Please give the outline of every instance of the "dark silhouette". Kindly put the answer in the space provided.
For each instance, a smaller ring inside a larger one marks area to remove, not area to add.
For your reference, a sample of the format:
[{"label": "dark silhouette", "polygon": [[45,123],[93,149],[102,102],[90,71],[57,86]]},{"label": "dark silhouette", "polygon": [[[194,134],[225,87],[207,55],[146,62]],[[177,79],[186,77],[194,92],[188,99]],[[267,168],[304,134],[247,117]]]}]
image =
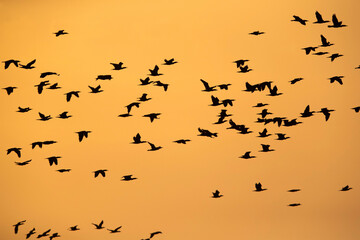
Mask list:
[{"label": "dark silhouette", "polygon": [[117,116],[120,117],[127,117],[134,116],[128,113],[124,113],[126,114],[121,114]]},{"label": "dark silhouette", "polygon": [[259,136],[257,137],[267,137],[271,135],[272,134],[267,134],[267,130],[265,127],[264,130],[261,132],[259,132]]},{"label": "dark silhouette", "polygon": [[43,141],[42,143],[45,145],[50,145],[58,142],[50,140],[48,141]]},{"label": "dark silhouette", "polygon": [[31,69],[36,68],[32,65],[36,62],[36,59],[33,60],[25,65],[21,64],[19,64],[20,66],[20,68],[27,69]]},{"label": "dark silhouette", "polygon": [[270,104],[264,103],[266,104],[262,103],[256,103],[258,104],[252,107],[263,107],[268,105]]},{"label": "dark silhouette", "polygon": [[91,89],[91,92],[89,93],[99,93],[104,91],[100,89],[102,87],[99,85],[96,87],[87,86]]},{"label": "dark silhouette", "polygon": [[49,81],[45,80],[47,81],[43,81],[38,84],[39,85],[34,85],[36,88],[37,86],[38,94],[41,94],[43,90],[44,87],[50,85]]},{"label": "dark silhouette", "polygon": [[221,102],[220,104],[220,100],[216,97],[212,95],[211,97],[212,103],[210,106],[218,106],[222,104]]},{"label": "dark silhouette", "polygon": [[347,185],[340,190],[341,191],[348,191],[352,189],[353,188],[349,187],[349,185]]},{"label": "dark silhouette", "polygon": [[16,165],[23,166],[29,164],[32,160],[31,159],[23,162],[15,162]]},{"label": "dark silhouette", "polygon": [[32,110],[32,109],[28,107],[24,108],[21,108],[19,105],[18,110],[17,112],[24,113],[29,111]]},{"label": "dark silhouette", "polygon": [[150,233],[150,239],[153,237],[158,234],[162,234],[162,232],[161,231],[158,231]]},{"label": "dark silhouette", "polygon": [[156,86],[159,86],[164,88],[164,91],[167,91],[169,84],[162,83],[161,81],[156,81],[152,83]]},{"label": "dark silhouette", "polygon": [[229,121],[230,127],[226,128],[229,129],[234,129],[240,131],[245,128],[245,125],[239,125],[235,123],[231,118]]},{"label": "dark silhouette", "polygon": [[292,189],[288,190],[288,192],[297,192],[302,190],[300,189]]},{"label": "dark silhouette", "polygon": [[343,85],[342,78],[344,78],[344,76],[335,76],[330,78],[329,77],[330,83],[334,83],[336,81],[341,85]]},{"label": "dark silhouette", "polygon": [[97,80],[111,80],[112,78],[112,76],[110,75],[98,75],[96,79]]},{"label": "dark silhouette", "polygon": [[262,118],[264,118],[269,114],[274,114],[270,112],[269,113],[267,109],[263,109],[261,113],[257,113],[257,115],[261,115]]},{"label": "dark silhouette", "polygon": [[141,137],[139,133],[137,133],[137,135],[133,137],[133,140],[135,140],[131,143],[136,144],[144,143],[147,141],[141,141]]},{"label": "dark silhouette", "polygon": [[19,159],[20,157],[21,159],[21,149],[23,148],[19,148],[13,147],[15,148],[11,148],[7,149],[7,155],[8,155],[12,152],[16,153]]},{"label": "dark silhouette", "polygon": [[30,238],[31,236],[32,235],[36,233],[35,230],[35,228],[31,229],[26,235],[26,239]]},{"label": "dark silhouette", "polygon": [[225,117],[223,118],[228,117],[233,115],[231,114],[227,114],[227,110],[226,109],[222,109],[219,115],[217,116],[221,117]]},{"label": "dark silhouette", "polygon": [[267,95],[270,96],[275,96],[282,95],[282,93],[278,93],[277,90],[278,92],[277,86],[275,86],[271,89],[270,90],[270,94]]},{"label": "dark silhouette", "polygon": [[[96,229],[103,229],[104,228],[103,225],[103,220],[98,224],[91,223],[95,226]],[[105,175],[106,174],[102,175],[105,176]]]},{"label": "dark silhouette", "polygon": [[241,128],[240,132],[237,133],[242,134],[248,134],[253,132],[254,131],[249,131],[249,128],[242,127],[244,128]]},{"label": "dark silhouette", "polygon": [[166,59],[164,59],[164,61],[163,65],[172,65],[176,63],[178,63],[173,59],[175,58],[172,58],[168,60]]},{"label": "dark silhouette", "polygon": [[64,31],[66,30],[60,30],[54,33],[57,38],[58,36],[67,34],[69,33]]},{"label": "dark silhouette", "polygon": [[228,90],[228,87],[233,84],[219,84],[221,85],[216,85],[222,90]]},{"label": "dark silhouette", "polygon": [[13,94],[14,89],[18,88],[16,87],[10,87],[12,86],[4,88],[2,89],[6,90],[6,91],[9,96],[12,92]]},{"label": "dark silhouette", "polygon": [[129,104],[130,105],[124,106],[128,109],[127,110],[129,114],[130,112],[132,108],[132,107],[136,106],[135,107],[139,108],[140,103],[138,102],[133,102]]},{"label": "dark silhouette", "polygon": [[43,142],[38,141],[36,142],[31,143],[32,149],[33,149],[37,146],[40,148],[42,148]]},{"label": "dark silhouette", "polygon": [[146,101],[151,100],[151,98],[147,98],[147,94],[145,93],[139,98],[137,99],[140,101],[144,101],[142,102]]},{"label": "dark silhouette", "polygon": [[300,16],[293,15],[294,20],[293,18],[291,21],[293,21],[298,22],[303,25],[306,25],[306,22],[309,20],[305,20],[299,17]]},{"label": "dark silhouette", "polygon": [[276,134],[278,137],[279,138],[275,140],[285,140],[291,137],[284,136],[286,135],[281,133],[276,133]]},{"label": "dark silhouette", "polygon": [[78,135],[79,141],[80,143],[82,141],[84,137],[87,138],[88,138],[88,134],[92,132],[90,131],[80,131],[75,133],[79,134]]},{"label": "dark silhouette", "polygon": [[51,240],[54,238],[59,237],[61,236],[57,233],[54,233],[49,237],[50,239]]},{"label": "dark silhouette", "polygon": [[58,86],[58,83],[55,83],[53,84],[49,87],[46,89],[51,89],[54,90],[62,88]]},{"label": "dark silhouette", "polygon": [[173,142],[180,144],[185,144],[190,141],[192,140],[189,139],[178,139],[180,140],[176,140]]},{"label": "dark silhouette", "polygon": [[360,69],[360,65],[355,68],[356,69]]},{"label": "dark silhouette", "polygon": [[332,18],[333,25],[330,25],[327,27],[332,28],[336,28],[345,27],[348,25],[344,25],[343,26],[342,21],[338,21],[337,16],[336,18],[336,14],[334,14],[333,13]]},{"label": "dark silhouette", "polygon": [[330,112],[336,111],[334,110],[330,110],[326,108],[321,108],[321,111],[320,109],[319,113],[323,113],[325,115],[325,119],[327,122],[330,116]]},{"label": "dark silhouette", "polygon": [[42,121],[47,121],[51,119],[52,119],[51,115],[49,115],[47,116],[39,112],[38,114],[39,114],[40,119],[36,119]]},{"label": "dark silhouette", "polygon": [[46,236],[50,236],[49,235],[48,233],[52,230],[50,229],[46,230],[48,231],[43,232],[43,233],[38,235],[37,238],[41,238]]},{"label": "dark silhouette", "polygon": [[357,113],[360,111],[360,106],[358,106],[356,107],[351,108]]},{"label": "dark silhouette", "polygon": [[288,120],[287,119],[283,120],[284,125],[283,123],[283,126],[290,127],[288,126],[293,126],[303,123],[301,122],[297,122],[297,119]]},{"label": "dark silhouette", "polygon": [[217,122],[216,122],[212,124],[221,124],[227,121],[228,120],[224,120],[225,116],[224,118],[223,116],[219,118]]},{"label": "dark silhouette", "polygon": [[66,119],[72,117],[72,115],[68,115],[68,113],[69,112],[66,111],[62,112],[61,115],[60,113],[58,117],[57,115],[57,118]]},{"label": "dark silhouette", "polygon": [[324,47],[326,47],[334,45],[335,44],[333,44],[328,41],[327,40],[323,35],[321,35],[321,39],[322,45],[319,46]]},{"label": "dark silhouette", "polygon": [[153,144],[149,142],[148,143],[150,146],[152,148],[147,150],[150,151],[154,151],[158,150],[162,148],[161,146],[156,146]]},{"label": "dark silhouette", "polygon": [[264,34],[265,32],[258,31],[254,31],[248,34],[252,35],[256,35],[255,36]]},{"label": "dark silhouette", "polygon": [[113,65],[114,69],[111,70],[121,70],[126,68],[128,67],[123,67],[123,62],[119,62],[118,64],[116,63],[111,63],[109,64]]},{"label": "dark silhouette", "polygon": [[250,60],[239,59],[241,60],[237,60],[232,63],[236,63],[236,67],[239,68],[239,67],[244,65],[245,63],[246,62]]},{"label": "dark silhouette", "polygon": [[58,159],[62,157],[60,156],[52,156],[47,158],[49,162],[49,165],[52,166],[53,164],[58,165]]},{"label": "dark silhouette", "polygon": [[302,118],[313,116],[313,113],[316,111],[310,111],[310,107],[308,104],[307,107],[305,109],[303,113],[300,113]]},{"label": "dark silhouette", "polygon": [[219,198],[223,196],[223,194],[222,196],[218,190],[214,191],[216,192],[212,192],[213,195],[212,198]]},{"label": "dark silhouette", "polygon": [[330,52],[321,52],[323,51],[314,53],[312,54],[314,55],[320,56],[328,54]]},{"label": "dark silhouette", "polygon": [[123,181],[129,181],[137,179],[138,178],[133,178],[132,176],[134,175],[127,175],[123,176],[122,182]]},{"label": "dark silhouette", "polygon": [[251,71],[254,69],[250,69],[248,66],[248,65],[243,66],[245,67],[240,66],[239,69],[240,67],[240,71],[237,72],[239,73],[246,73]]},{"label": "dark silhouette", "polygon": [[235,101],[235,99],[224,99],[221,103],[225,106],[223,107],[227,107],[227,105],[233,106],[233,101]]},{"label": "dark silhouette", "polygon": [[317,11],[316,10],[315,14],[317,21],[313,23],[316,24],[320,24],[330,22],[326,20],[323,20],[322,15]]},{"label": "dark silhouette", "polygon": [[242,91],[252,92],[250,93],[252,93],[256,90],[256,86],[255,85],[251,85],[251,84],[247,82],[245,83],[246,89]]},{"label": "dark silhouette", "polygon": [[143,117],[149,117],[150,118],[150,122],[153,122],[154,119],[159,119],[158,116],[162,113],[151,113],[149,114],[143,115]]},{"label": "dark silhouette", "polygon": [[155,69],[149,69],[150,73],[149,75],[154,76],[159,76],[164,74],[158,73],[159,69],[159,68],[156,64],[154,68]]},{"label": "dark silhouette", "polygon": [[263,149],[259,151],[261,152],[265,152],[276,151],[274,149],[270,149],[270,145],[262,144],[261,143],[262,148]]},{"label": "dark silhouette", "polygon": [[148,84],[152,83],[152,80],[151,82],[149,77],[145,78],[144,80],[142,79],[140,79],[141,84],[139,85],[150,85]]},{"label": "dark silhouette", "polygon": [[80,91],[71,91],[67,93],[65,93],[66,97],[66,101],[68,102],[72,99],[71,98],[73,95],[77,97],[78,99],[79,97],[79,95]]},{"label": "dark silhouette", "polygon": [[311,51],[317,51],[315,50],[319,47],[305,47],[307,48],[302,48],[302,50],[305,50],[306,55],[310,54]]},{"label": "dark silhouette", "polygon": [[250,156],[251,151],[247,151],[249,152],[245,152],[245,154],[239,157],[241,158],[248,159],[255,158],[255,156]]},{"label": "dark silhouette", "polygon": [[106,230],[110,231],[110,233],[116,233],[120,232],[119,229],[123,226],[121,226],[117,227],[118,228],[111,230],[113,229],[108,229]]},{"label": "dark silhouette", "polygon": [[3,61],[4,64],[5,62],[5,69],[7,69],[10,65],[11,64],[15,65],[17,68],[20,61],[18,60],[10,59],[12,60]]},{"label": "dark silhouette", "polygon": [[69,231],[76,231],[80,230],[78,227],[78,225],[74,225],[76,226],[71,226],[69,229]]},{"label": "dark silhouette", "polygon": [[259,181],[259,183],[255,183],[255,190],[253,191],[259,192],[267,190],[268,189],[264,189],[263,190],[262,185]]},{"label": "dark silhouette", "polygon": [[[95,179],[96,178],[96,176],[97,178],[100,173],[104,178],[105,176],[105,172],[109,170],[106,169],[103,169],[99,170],[93,171]],[[102,225],[102,222],[99,224]]]},{"label": "dark silhouette", "polygon": [[202,79],[199,80],[203,83],[203,84],[205,88],[205,89],[201,91],[209,92],[212,91],[216,91],[216,86],[212,86],[210,87],[208,83]]},{"label": "dark silhouette", "polygon": [[327,58],[330,58],[331,60],[332,63],[336,58],[343,56],[344,55],[337,53],[335,53],[333,54]]},{"label": "dark silhouette", "polygon": [[294,84],[304,79],[302,78],[296,78],[294,79],[290,81],[288,81],[292,84]]},{"label": "dark silhouette", "polygon": [[57,169],[59,170],[55,170],[61,173],[68,172],[72,171],[70,170],[72,169]]},{"label": "dark silhouette", "polygon": [[57,74],[56,72],[44,72],[40,74],[40,78],[44,78],[50,75],[55,75],[59,76],[61,74]]},{"label": "dark silhouette", "polygon": [[17,223],[14,225],[13,224],[15,233],[16,235],[18,232],[18,230],[19,226],[23,225],[26,221],[27,220],[22,220],[24,221],[21,221]]},{"label": "dark silhouette", "polygon": [[287,206],[294,207],[302,205],[299,203],[291,203],[293,204],[290,204]]},{"label": "dark silhouette", "polygon": [[213,138],[211,137],[217,137],[217,133],[213,133],[208,130],[204,129],[198,128],[198,130],[200,133],[201,134],[197,136],[205,136]]}]

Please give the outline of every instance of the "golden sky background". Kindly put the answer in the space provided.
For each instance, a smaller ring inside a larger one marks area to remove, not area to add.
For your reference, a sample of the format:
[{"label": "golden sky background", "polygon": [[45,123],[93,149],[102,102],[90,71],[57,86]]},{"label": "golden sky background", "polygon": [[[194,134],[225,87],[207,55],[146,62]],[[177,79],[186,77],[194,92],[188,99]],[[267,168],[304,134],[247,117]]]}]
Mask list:
[{"label": "golden sky background", "polygon": [[[350,108],[359,106],[360,70],[354,68],[359,65],[360,1],[211,1],[207,0],[187,1],[92,1],[13,1],[1,0],[0,5],[0,60],[17,59],[25,64],[36,58],[35,69],[28,70],[12,67],[0,69],[1,87],[16,86],[14,93],[9,96],[1,88],[0,186],[2,190],[0,205],[0,239],[22,239],[35,226],[37,235],[50,228],[65,240],[126,239],[146,239],[150,232],[163,231],[153,239],[163,240],[198,239],[268,239],[317,239],[357,239],[360,235],[359,151],[360,115]],[[272,115],[298,119],[302,124],[291,127],[265,125],[272,136],[263,139],[256,136],[265,126],[255,122],[261,109],[250,107],[264,101]],[[227,128],[229,123],[214,125],[222,106],[211,107],[211,96],[235,99],[234,106],[226,108],[235,122],[246,125],[254,132],[245,136]],[[345,55],[332,62],[325,56],[306,55],[301,48],[319,45],[322,33],[334,46],[317,50]],[[266,96],[267,92],[244,93],[245,81],[254,84],[271,80],[283,95],[275,97]],[[139,79],[145,79],[156,63],[164,75],[150,78],[170,84],[168,91],[152,85],[139,86]],[[55,71],[61,76],[50,76],[45,79],[62,87],[57,90],[45,90],[40,96],[34,86],[40,82],[40,72]],[[334,13],[348,27],[333,30],[325,24],[314,25],[316,10],[328,21]],[[307,105],[316,112],[325,107],[335,110],[327,123],[320,112],[307,119],[298,118]],[[126,112],[125,106],[137,100],[144,92],[152,99],[131,110],[132,117],[120,118],[116,116]],[[200,78],[212,85],[231,83],[228,91],[204,92]],[[164,148],[150,153],[148,144],[130,144],[137,133],[144,139]],[[238,59],[249,59],[248,65],[254,71],[239,74],[233,61]],[[111,234],[106,230],[97,230],[90,224],[102,221],[107,229],[122,226],[121,233]],[[217,138],[199,137],[198,127],[219,133]],[[31,142],[55,140],[57,144],[31,149]],[[78,89],[81,96],[66,103],[64,93]],[[75,132],[90,129],[89,137],[80,143]],[[22,147],[21,160],[13,153],[6,155],[6,150],[13,147]],[[62,156],[58,166],[50,166],[46,158],[52,156]],[[160,112],[160,118],[152,123],[141,115]],[[309,20],[306,26],[291,21],[293,14]],[[121,62],[128,68],[113,72],[110,62]],[[90,95],[88,86],[99,85],[105,92]],[[291,139],[276,142],[274,133],[285,132]],[[107,176],[94,178],[92,170],[108,169]],[[330,83],[328,78],[342,74],[344,84]],[[112,74],[112,81],[95,81],[100,74]],[[38,111],[54,118],[47,122],[38,121]],[[268,191],[254,192],[254,183],[260,181]],[[54,117],[66,110],[74,117],[65,120]],[[270,144],[275,152],[261,153],[261,144]],[[169,66],[162,65],[163,59],[175,58],[179,63]],[[128,182],[120,181],[121,177],[132,173],[137,180]],[[257,158],[245,160],[238,157],[249,151]],[[193,140],[184,146],[171,141],[186,138]],[[12,225],[26,219],[15,236]],[[17,166],[13,162],[33,159],[29,165]],[[70,34],[56,37],[53,33],[62,28]],[[27,113],[17,113],[18,106],[33,108]],[[224,196],[218,199],[210,198],[217,188]],[[289,80],[303,76],[303,81],[290,85]],[[80,231],[69,232],[68,227],[79,224]],[[247,34],[257,30],[266,32],[258,37]],[[61,168],[72,168],[70,173],[55,172]],[[346,192],[338,191],[348,184],[353,190]],[[292,188],[301,188],[301,192],[291,193],[286,191]],[[297,202],[303,205],[292,208],[286,205]]]}]

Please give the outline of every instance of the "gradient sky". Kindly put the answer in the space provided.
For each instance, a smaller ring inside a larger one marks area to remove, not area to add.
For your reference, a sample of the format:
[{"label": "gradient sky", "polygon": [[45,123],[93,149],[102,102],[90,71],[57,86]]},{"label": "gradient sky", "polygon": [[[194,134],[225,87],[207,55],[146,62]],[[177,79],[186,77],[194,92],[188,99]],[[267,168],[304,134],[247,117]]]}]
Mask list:
[{"label": "gradient sky", "polygon": [[[360,105],[360,70],[354,69],[359,65],[360,1],[228,1],[224,2],[207,0],[187,1],[113,1],[109,0],[19,1],[1,0],[0,5],[0,60],[17,59],[25,64],[36,58],[35,69],[25,70],[11,66],[6,70],[0,66],[1,87],[18,86],[10,97],[0,88],[1,125],[0,154],[0,187],[2,191],[0,202],[0,239],[25,239],[25,234],[35,226],[38,235],[50,228],[65,240],[128,239],[146,239],[150,232],[163,231],[153,239],[163,240],[198,239],[238,239],[259,240],[299,239],[356,240],[360,235],[359,151],[360,115],[350,108]],[[255,122],[261,109],[250,107],[259,102],[266,102],[273,115],[295,118],[304,123],[291,127],[278,127],[272,124],[265,125],[272,136],[262,139],[255,136],[265,127]],[[235,122],[247,126],[254,132],[245,136],[227,128],[229,123],[214,125],[222,107],[211,107],[211,96],[235,99],[234,106],[226,108]],[[334,45],[320,50],[345,55],[332,62],[325,56],[306,55],[301,48],[320,45],[321,33]],[[271,80],[283,95],[275,97],[266,96],[267,92],[244,93],[245,81],[254,84]],[[61,75],[46,77],[52,83],[58,82],[62,89],[45,91],[39,96],[34,85],[40,82],[40,72],[53,71]],[[144,79],[157,63],[163,76],[150,78],[170,84],[167,92],[156,86],[139,86],[140,78]],[[314,25],[316,10],[328,21],[334,13],[349,27],[335,29],[327,28],[328,24]],[[335,109],[328,122],[320,112],[307,119],[298,118],[307,105],[316,112],[325,107]],[[152,99],[131,110],[133,117],[121,118],[116,116],[126,112],[125,106],[136,100],[145,92]],[[204,92],[201,78],[213,85],[231,83],[228,91]],[[144,140],[163,147],[160,151],[148,152],[148,144],[129,144],[138,132]],[[249,59],[250,73],[238,73],[233,60]],[[95,230],[91,224],[102,221],[107,229],[122,226],[121,233],[111,234],[106,230]],[[199,137],[197,127],[219,133],[217,138]],[[57,144],[31,149],[33,141],[56,140]],[[66,103],[64,93],[78,89],[81,96]],[[89,137],[80,143],[75,132],[90,129]],[[141,116],[152,112],[163,113],[153,123]],[[22,147],[21,160],[13,153],[6,155],[6,150],[13,147]],[[106,178],[94,178],[92,170],[108,169]],[[50,166],[46,158],[52,156],[62,156],[58,166]],[[309,20],[306,26],[291,21],[293,14]],[[110,62],[121,62],[128,68],[113,72]],[[276,142],[274,133],[285,132],[291,139]],[[253,191],[255,182],[260,182],[269,190],[259,193]],[[103,93],[90,94],[88,86],[102,85]],[[344,84],[330,83],[328,78],[342,74]],[[112,81],[95,81],[96,75],[112,74]],[[164,67],[163,59],[174,57],[179,63]],[[38,112],[53,116],[48,122],[38,121]],[[270,144],[274,152],[260,153],[261,144]],[[129,182],[120,181],[121,176],[131,174],[139,179]],[[26,219],[16,236],[11,225]],[[181,138],[192,139],[186,146],[171,142]],[[216,188],[225,196],[217,200],[210,197]],[[73,118],[59,119],[54,117],[66,110]],[[257,158],[245,160],[238,157],[249,151]],[[70,34],[58,37],[52,33],[64,28]],[[29,165],[17,166],[13,162],[33,159]],[[18,106],[33,108],[27,113],[17,113]],[[255,36],[247,34],[256,30],[265,31],[265,35]],[[55,169],[72,168],[71,173],[57,173]],[[288,82],[298,76],[305,79],[293,85]],[[79,224],[80,231],[69,232],[68,227]],[[338,191],[348,184],[353,190],[346,192]],[[303,189],[295,194],[286,191],[292,188]],[[292,208],[287,204],[298,202],[303,205]]]}]

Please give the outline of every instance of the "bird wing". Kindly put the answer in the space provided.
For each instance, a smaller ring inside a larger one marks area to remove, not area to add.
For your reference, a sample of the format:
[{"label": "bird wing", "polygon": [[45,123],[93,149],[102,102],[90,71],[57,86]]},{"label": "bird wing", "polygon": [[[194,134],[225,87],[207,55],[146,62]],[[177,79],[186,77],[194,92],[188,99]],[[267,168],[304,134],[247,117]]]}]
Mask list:
[{"label": "bird wing", "polygon": [[32,60],[34,61],[29,62],[26,66],[30,67],[32,65],[36,62],[36,59]]},{"label": "bird wing", "polygon": [[315,14],[318,22],[322,22],[323,21],[322,16],[317,10]]},{"label": "bird wing", "polygon": [[79,142],[81,142],[82,141],[84,136],[83,132],[78,132],[77,135],[78,133]]},{"label": "bird wing", "polygon": [[326,45],[327,44],[327,40],[322,34],[321,37],[321,41],[323,45]]},{"label": "bird wing", "polygon": [[71,98],[72,94],[70,93],[66,93],[66,101],[69,102]]},{"label": "bird wing", "polygon": [[205,88],[205,89],[209,89],[210,88],[208,83],[205,81],[201,79],[200,80],[203,84]]},{"label": "bird wing", "polygon": [[[105,176],[105,171],[101,171],[100,173],[104,178]],[[101,222],[100,227],[102,224]]]},{"label": "bird wing", "polygon": [[332,19],[333,25],[339,25],[339,22],[336,16],[336,14],[333,14]]}]

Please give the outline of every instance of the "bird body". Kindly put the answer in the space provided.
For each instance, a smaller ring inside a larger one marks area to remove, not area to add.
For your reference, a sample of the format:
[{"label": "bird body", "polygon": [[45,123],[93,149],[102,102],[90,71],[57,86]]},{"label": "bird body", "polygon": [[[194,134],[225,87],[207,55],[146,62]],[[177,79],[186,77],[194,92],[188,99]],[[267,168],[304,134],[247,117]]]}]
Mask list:
[{"label": "bird body", "polygon": [[90,131],[80,131],[75,133],[79,134],[78,135],[79,141],[80,143],[82,141],[84,137],[87,138],[88,138],[88,134],[92,132]]},{"label": "bird body", "polygon": [[157,117],[162,114],[160,113],[151,113],[149,114],[143,115],[143,117],[149,117],[150,118],[150,122],[153,122],[155,118],[156,119],[160,119]]},{"label": "bird body", "polygon": [[71,91],[67,93],[65,93],[66,97],[66,101],[68,102],[72,99],[71,98],[73,95],[77,97],[78,99],[79,97],[79,95],[80,91]]},{"label": "bird body", "polygon": [[[93,172],[94,174],[94,176],[95,178],[99,176],[99,174],[103,176],[104,178],[106,174],[104,173],[109,170],[105,169],[100,169],[102,170],[97,170]],[[99,224],[102,225],[102,224],[103,223]]]},{"label": "bird body", "polygon": [[69,33],[64,31],[66,30],[60,30],[54,33],[57,38],[58,36],[67,34]]},{"label": "bird body", "polygon": [[338,21],[337,16],[336,18],[336,14],[333,14],[332,19],[333,25],[330,25],[327,27],[332,28],[337,28],[346,27],[347,25],[342,24],[342,21]]},{"label": "bird body", "polygon": [[11,148],[7,149],[7,155],[8,155],[12,152],[16,153],[19,159],[21,156],[21,149],[23,148],[19,148],[15,147],[13,148]]},{"label": "bird body", "polygon": [[31,69],[36,68],[32,65],[36,62],[36,59],[33,60],[25,65],[21,64],[19,64],[20,66],[20,68],[27,69]]},{"label": "bird body", "polygon": [[199,137],[200,136],[206,136],[211,138],[213,137],[217,137],[217,133],[213,133],[208,130],[204,129],[198,128],[198,130],[200,133]]},{"label": "bird body", "polygon": [[150,151],[156,151],[162,148],[161,146],[156,146],[153,144],[149,142],[147,143],[149,144],[151,148],[147,150]]},{"label": "bird body", "polygon": [[128,67],[123,67],[123,62],[118,62],[120,63],[111,63],[109,64],[113,65],[114,69],[112,70],[121,70],[126,68]]},{"label": "bird body", "polygon": [[298,22],[303,25],[306,25],[306,22],[309,20],[305,20],[299,17],[300,16],[293,15],[294,20],[293,18],[291,21],[293,21]]},{"label": "bird body", "polygon": [[164,74],[158,73],[159,69],[159,68],[156,64],[155,67],[153,69],[149,69],[150,73],[149,75],[154,76],[159,76]]}]

